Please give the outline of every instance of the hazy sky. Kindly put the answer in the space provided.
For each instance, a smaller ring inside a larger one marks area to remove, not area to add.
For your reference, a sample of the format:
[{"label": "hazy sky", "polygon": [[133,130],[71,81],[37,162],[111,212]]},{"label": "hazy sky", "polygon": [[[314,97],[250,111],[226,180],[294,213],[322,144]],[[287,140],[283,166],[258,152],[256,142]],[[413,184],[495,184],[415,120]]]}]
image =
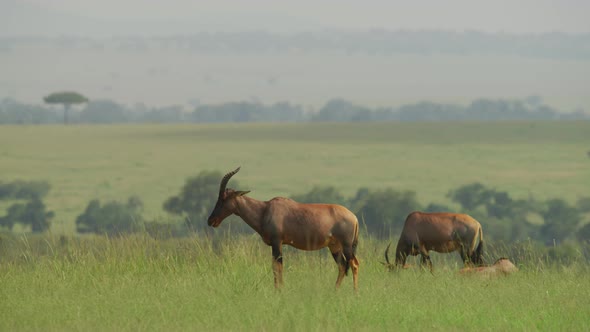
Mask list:
[{"label": "hazy sky", "polygon": [[201,30],[212,31],[259,29],[282,32],[331,28],[340,29],[362,28],[411,29],[479,30],[491,32],[499,31],[521,33],[557,31],[572,32],[590,32],[590,0],[503,0],[484,1],[470,0],[420,0],[408,1],[374,0],[355,1],[345,0],[308,0],[286,1],[274,0],[210,1],[174,0],[0,0],[0,31],[1,35],[20,34],[128,34],[189,33]]},{"label": "hazy sky", "polygon": [[[140,101],[150,105],[186,105],[196,100],[202,103],[217,103],[230,101],[259,100],[265,103],[283,101],[318,106],[337,96],[365,105],[388,106],[424,100],[467,103],[476,98],[523,98],[529,95],[540,95],[550,104],[567,111],[579,107],[590,110],[590,98],[587,92],[590,68],[586,60],[524,58],[517,56],[406,55],[400,54],[373,56],[366,54],[250,54],[229,53],[213,56],[179,50],[152,50],[148,52],[128,52],[116,49],[60,49],[42,43],[2,48],[0,42],[0,96],[40,104],[43,96],[55,90],[79,90],[93,99],[110,99],[131,105]],[[385,0],[244,0],[240,1],[220,0],[210,1],[180,0],[0,0],[0,37],[25,35],[46,36],[71,35],[89,37],[180,35],[189,35],[201,32],[260,30],[276,33],[332,29],[349,30],[387,29],[477,31],[515,33],[539,33],[557,31],[590,34],[590,0],[417,0],[407,1]]]}]

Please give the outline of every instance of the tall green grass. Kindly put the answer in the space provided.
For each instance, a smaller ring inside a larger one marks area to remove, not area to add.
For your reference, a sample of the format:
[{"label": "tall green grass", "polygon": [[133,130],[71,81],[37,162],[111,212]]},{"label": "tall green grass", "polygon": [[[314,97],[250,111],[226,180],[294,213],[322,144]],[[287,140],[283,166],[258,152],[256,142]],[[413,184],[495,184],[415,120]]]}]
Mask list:
[{"label": "tall green grass", "polygon": [[[360,260],[360,290],[355,294],[352,289],[352,277],[347,277],[339,290],[333,289],[338,269],[327,251],[303,252],[285,247],[285,287],[277,292],[273,286],[270,249],[256,236],[217,235],[195,236],[179,239],[157,240],[147,236],[70,238],[63,236],[3,236],[0,245],[0,330],[279,330],[298,331],[321,330],[534,330],[585,330],[590,323],[590,281],[588,265],[580,261],[565,265],[548,263],[537,252],[519,249],[523,256],[516,259],[521,271],[513,276],[487,279],[457,276],[460,267],[458,255],[436,255],[433,259],[435,270],[433,275],[418,268],[389,273],[381,263],[385,242],[362,237],[358,252]],[[489,249],[488,259],[504,254],[505,247]]]}]

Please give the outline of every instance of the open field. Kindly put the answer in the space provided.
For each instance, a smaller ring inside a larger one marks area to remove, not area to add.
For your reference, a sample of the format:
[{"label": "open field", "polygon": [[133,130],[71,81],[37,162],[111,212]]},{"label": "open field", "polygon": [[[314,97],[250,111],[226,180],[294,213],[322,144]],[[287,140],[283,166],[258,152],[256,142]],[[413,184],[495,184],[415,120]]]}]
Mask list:
[{"label": "open field", "polygon": [[[58,237],[4,237],[0,243],[0,331],[59,330],[135,331],[140,330],[200,330],[311,331],[362,330],[370,331],[429,330],[504,330],[583,331],[590,325],[590,277],[588,265],[580,262],[569,265],[551,265],[528,249],[513,255],[522,271],[508,277],[481,279],[457,275],[459,255],[434,256],[435,274],[413,269],[390,273],[380,264],[384,243],[361,237],[358,253],[361,265],[359,293],[353,294],[351,277],[346,277],[340,290],[333,290],[337,269],[327,251],[313,252],[285,251],[285,287],[278,293],[273,288],[270,251],[256,235],[240,237],[218,236],[207,238],[190,237],[183,239],[157,240],[142,236],[113,239],[101,237],[80,238]],[[505,253],[501,249],[489,254],[495,256]]]},{"label": "open field", "polygon": [[458,276],[459,255],[433,255],[435,275],[415,269],[389,273],[380,263],[386,244],[362,234],[357,253],[360,261],[360,291],[354,295],[350,275],[338,291],[333,290],[338,269],[327,251],[301,252],[285,247],[285,288],[278,293],[273,287],[270,250],[256,234],[237,236],[230,234],[230,221],[214,232],[172,239],[154,239],[144,234],[119,238],[59,235],[74,233],[74,219],[92,198],[122,200],[135,193],[145,201],[147,217],[170,219],[160,207],[166,198],[177,193],[187,177],[205,170],[228,171],[241,164],[242,170],[235,178],[243,189],[252,189],[251,196],[260,199],[306,192],[314,185],[332,185],[349,197],[360,187],[414,190],[422,202],[449,203],[445,197],[446,191],[477,180],[518,197],[563,198],[573,203],[579,196],[589,196],[590,170],[587,152],[590,148],[590,122],[497,123],[231,124],[216,125],[140,126],[0,126],[0,180],[48,180],[53,188],[45,200],[56,213],[51,234],[39,235],[0,234],[0,330],[157,330],[293,330],[298,331],[373,330],[583,330],[590,326],[590,269],[586,261],[547,260],[530,246],[488,247],[486,262],[508,255],[522,270],[509,278],[483,279]]},{"label": "open field", "polygon": [[360,187],[379,188],[392,187],[399,190],[414,190],[422,203],[450,203],[445,196],[448,190],[476,181],[506,191],[518,198],[533,196],[539,199],[562,198],[572,203],[580,196],[589,196],[590,170],[590,122],[518,122],[514,123],[449,123],[259,124],[104,126],[0,126],[0,180],[46,180],[53,186],[45,201],[49,209],[56,212],[52,228],[53,234],[74,233],[74,221],[92,198],[125,200],[129,195],[138,195],[145,202],[145,217],[163,219],[170,218],[162,209],[163,200],[178,193],[186,178],[205,170],[230,171],[240,164],[243,170],[235,178],[243,189],[252,190],[251,197],[264,200],[276,196],[287,196],[307,192],[315,185],[333,185],[346,196],[350,196]]}]

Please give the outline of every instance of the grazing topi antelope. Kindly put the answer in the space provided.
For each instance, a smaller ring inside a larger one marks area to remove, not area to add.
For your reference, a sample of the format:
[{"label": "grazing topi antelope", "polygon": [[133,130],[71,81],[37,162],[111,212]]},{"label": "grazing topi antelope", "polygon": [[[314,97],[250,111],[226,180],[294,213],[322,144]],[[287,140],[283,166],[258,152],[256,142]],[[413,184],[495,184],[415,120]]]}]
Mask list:
[{"label": "grazing topi antelope", "polygon": [[226,187],[230,178],[240,170],[240,166],[235,170],[228,173],[222,178],[217,202],[208,220],[208,226],[218,227],[224,219],[233,214],[237,215],[259,234],[267,245],[272,247],[274,283],[276,288],[280,288],[283,284],[282,273],[283,268],[282,245],[286,244],[301,250],[318,250],[327,246],[339,268],[336,285],[337,289],[350,268],[352,269],[354,289],[358,290],[358,273],[359,263],[355,255],[356,248],[358,243],[358,222],[356,216],[343,206],[332,204],[307,204],[299,203],[287,198],[276,197],[268,201],[260,201],[244,195],[251,191],[237,191]]},{"label": "grazing topi antelope", "polygon": [[422,265],[427,265],[432,272],[432,263],[429,256],[429,251],[433,250],[440,253],[459,252],[463,261],[466,265],[477,266],[483,265],[483,235],[480,223],[469,215],[456,213],[434,213],[412,212],[407,217],[396,248],[395,264],[390,264],[388,254],[389,244],[385,251],[386,264],[390,269],[405,265],[407,256],[420,254]]}]

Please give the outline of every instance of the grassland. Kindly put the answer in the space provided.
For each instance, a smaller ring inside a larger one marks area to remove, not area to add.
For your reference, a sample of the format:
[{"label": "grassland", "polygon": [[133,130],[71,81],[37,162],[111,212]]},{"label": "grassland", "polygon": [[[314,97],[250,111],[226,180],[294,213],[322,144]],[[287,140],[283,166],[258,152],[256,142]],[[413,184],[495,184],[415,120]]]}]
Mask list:
[{"label": "grassland", "polygon": [[414,190],[422,202],[448,203],[445,197],[447,190],[475,181],[509,192],[516,197],[563,198],[573,203],[579,196],[588,196],[590,129],[589,122],[523,122],[519,123],[373,124],[283,124],[144,126],[0,126],[0,180],[48,180],[53,187],[45,201],[56,214],[51,235],[0,234],[0,330],[94,330],[98,331],[155,330],[286,330],[290,331],[377,330],[556,330],[581,331],[590,326],[590,269],[585,261],[546,261],[532,246],[488,248],[487,261],[508,254],[522,270],[514,276],[492,279],[458,277],[458,255],[433,255],[435,275],[414,269],[389,274],[380,263],[385,244],[362,234],[357,256],[361,259],[360,290],[354,295],[350,276],[345,279],[342,289],[334,291],[336,267],[327,252],[301,252],[285,249],[285,288],[278,293],[273,287],[269,250],[255,234],[236,237],[227,233],[228,224],[207,237],[190,236],[178,239],[154,239],[144,235],[117,238],[72,236],[74,218],[81,213],[90,199],[123,199],[135,193],[145,201],[147,217],[170,219],[160,208],[164,199],[178,192],[186,178],[205,170],[227,171],[241,164],[242,170],[235,179],[257,199],[307,192],[313,185],[333,185],[345,195],[351,195],[360,187]]},{"label": "grassland", "polygon": [[346,278],[340,290],[333,290],[337,269],[327,251],[309,252],[285,251],[285,287],[279,292],[274,290],[270,265],[270,251],[256,236],[171,239],[157,240],[142,236],[112,239],[100,238],[48,237],[3,238],[0,244],[0,331],[34,330],[135,331],[191,330],[206,331],[244,330],[265,331],[316,331],[361,330],[369,331],[444,330],[508,330],[581,331],[590,326],[590,276],[588,266],[580,262],[565,266],[549,265],[531,251],[523,250],[516,258],[522,271],[512,276],[488,279],[457,276],[458,255],[435,256],[435,274],[413,269],[389,273],[380,263],[384,243],[361,238],[359,250],[361,261],[359,293],[353,294],[351,277]]},{"label": "grassland", "polygon": [[165,198],[178,193],[186,178],[205,170],[227,171],[241,164],[242,170],[236,178],[242,188],[252,190],[252,196],[261,200],[307,192],[315,185],[332,185],[349,197],[360,187],[379,188],[392,187],[399,190],[414,190],[422,203],[450,203],[444,195],[451,189],[476,181],[507,191],[515,197],[562,198],[573,203],[579,196],[589,196],[590,170],[587,152],[590,148],[590,122],[517,122],[513,123],[400,123],[324,124],[263,124],[92,126],[0,126],[0,180],[47,180],[53,187],[45,201],[49,209],[56,212],[52,230],[55,234],[74,233],[74,221],[92,198],[125,200],[129,195],[139,195],[144,202],[146,218],[170,218],[161,208]]}]

